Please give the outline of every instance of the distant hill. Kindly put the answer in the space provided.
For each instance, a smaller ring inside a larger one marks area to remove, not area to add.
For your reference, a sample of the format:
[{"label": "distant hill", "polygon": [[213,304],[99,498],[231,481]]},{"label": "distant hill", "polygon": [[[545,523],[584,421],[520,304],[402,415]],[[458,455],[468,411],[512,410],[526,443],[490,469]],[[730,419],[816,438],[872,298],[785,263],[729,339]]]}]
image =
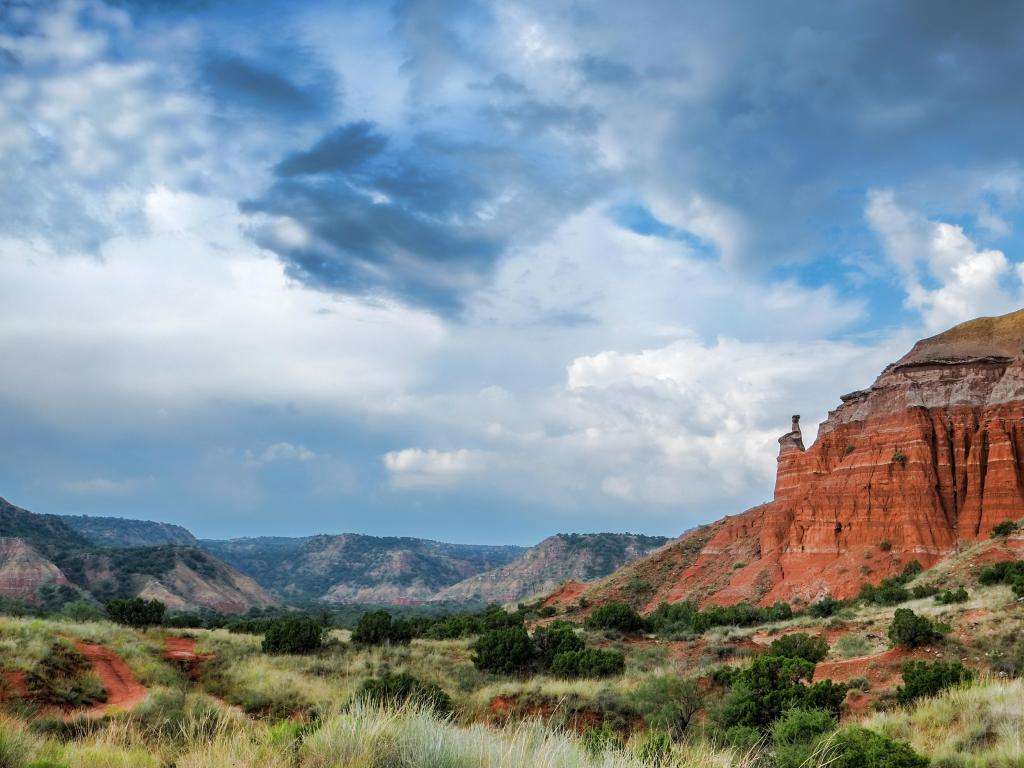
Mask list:
[{"label": "distant hill", "polygon": [[492,570],[478,574],[439,591],[433,599],[466,602],[515,602],[534,594],[549,593],[564,581],[588,581],[604,577],[630,562],[647,555],[668,543],[670,538],[632,534],[595,533],[591,534],[559,534],[549,537],[525,552],[512,562]]},{"label": "distant hill", "polygon": [[198,541],[191,532],[181,526],[168,523],[110,517],[103,517],[79,515],[63,515],[61,520],[97,546],[122,548],[169,545],[198,546]]},{"label": "distant hill", "polygon": [[100,547],[57,515],[34,514],[0,499],[0,596],[32,604],[56,604],[80,597],[91,598],[101,601],[138,595],[161,600],[174,609],[206,608],[226,612],[241,612],[250,608],[276,605],[277,601],[252,580],[221,562],[207,552],[195,546],[169,545],[137,547]]},{"label": "distant hill", "polygon": [[378,537],[355,534],[340,534],[298,538],[266,537],[225,540],[203,540],[199,543],[209,552],[241,571],[288,602],[322,601],[341,603],[405,603],[429,601],[438,591],[466,578],[508,563],[524,552],[523,547],[454,544],[404,537]]}]

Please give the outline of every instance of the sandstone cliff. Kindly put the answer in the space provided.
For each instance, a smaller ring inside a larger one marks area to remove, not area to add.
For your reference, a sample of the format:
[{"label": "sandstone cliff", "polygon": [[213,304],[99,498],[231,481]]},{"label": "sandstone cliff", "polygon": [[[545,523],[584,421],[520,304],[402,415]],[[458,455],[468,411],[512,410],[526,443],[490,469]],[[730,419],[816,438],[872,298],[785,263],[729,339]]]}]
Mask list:
[{"label": "sandstone cliff", "polygon": [[864,582],[876,583],[916,559],[928,568],[970,542],[988,537],[993,526],[1005,520],[1024,518],[1024,310],[1001,317],[976,319],[916,344],[908,354],[886,368],[870,388],[840,397],[842,404],[820,425],[815,443],[805,449],[798,416],[781,440],[774,501],[693,532],[655,555],[629,566],[583,593],[592,602],[623,598],[649,610],[662,600],[733,602],[813,601],[829,593],[841,598],[855,594]]}]

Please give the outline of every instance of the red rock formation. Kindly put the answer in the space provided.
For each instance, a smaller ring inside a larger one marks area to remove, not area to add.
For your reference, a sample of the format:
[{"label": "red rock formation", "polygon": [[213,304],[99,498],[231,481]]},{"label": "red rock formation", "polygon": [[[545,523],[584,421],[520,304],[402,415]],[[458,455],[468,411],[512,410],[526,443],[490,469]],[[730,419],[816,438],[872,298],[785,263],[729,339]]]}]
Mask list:
[{"label": "red rock formation", "polygon": [[[907,355],[885,369],[870,388],[842,396],[842,404],[820,425],[815,443],[805,450],[797,416],[789,433],[781,437],[774,501],[714,524],[698,556],[668,584],[657,582],[645,607],[686,599],[724,603],[747,601],[769,604],[779,599],[813,601],[829,593],[840,598],[856,594],[863,582],[875,583],[899,571],[914,558],[929,568],[966,542],[988,537],[994,524],[1024,518],[1024,310],[997,318],[980,318],[918,343]],[[587,592],[593,603],[620,576]],[[628,568],[654,573],[655,566],[642,562]],[[672,547],[648,559],[674,557]],[[681,548],[694,533],[675,546]]]}]

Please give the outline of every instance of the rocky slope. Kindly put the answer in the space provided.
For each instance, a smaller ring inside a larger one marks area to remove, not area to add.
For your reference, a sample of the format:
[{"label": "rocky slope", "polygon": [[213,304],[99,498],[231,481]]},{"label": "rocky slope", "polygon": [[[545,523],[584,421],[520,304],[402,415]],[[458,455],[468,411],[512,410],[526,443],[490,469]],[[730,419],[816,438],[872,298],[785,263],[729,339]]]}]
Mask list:
[{"label": "rocky slope", "polygon": [[289,602],[386,603],[398,604],[430,600],[439,590],[474,575],[508,563],[523,552],[522,547],[450,544],[420,539],[341,534],[297,538],[269,537],[201,541],[203,547]]},{"label": "rocky slope", "polygon": [[971,542],[987,538],[993,526],[1005,520],[1024,518],[1024,310],[1001,317],[976,319],[916,344],[908,354],[886,368],[870,388],[841,396],[842,403],[819,427],[813,446],[805,449],[798,416],[780,442],[774,501],[692,532],[658,553],[629,565],[582,593],[591,603],[624,598],[648,610],[661,601],[770,602],[777,600],[814,601],[829,593],[841,598],[855,594],[864,582],[876,583],[916,559],[929,568]]},{"label": "rocky slope", "polygon": [[531,595],[548,593],[564,582],[569,580],[586,581],[606,576],[627,563],[650,553],[668,542],[668,538],[631,534],[598,533],[594,534],[558,534],[550,537],[528,550],[511,563],[471,577],[438,592],[433,599],[466,602],[506,603],[519,601]]},{"label": "rocky slope", "polygon": [[206,608],[226,612],[241,612],[249,608],[277,605],[277,601],[254,582],[197,547],[170,545],[129,548],[99,547],[57,516],[35,514],[0,499],[0,597],[31,604],[58,605],[66,600],[82,597],[104,600],[140,595],[160,598],[171,608],[182,609]]},{"label": "rocky slope", "polygon": [[62,521],[97,546],[123,548],[168,545],[198,546],[198,542],[191,532],[181,526],[168,523],[108,517],[77,515],[63,515]]}]

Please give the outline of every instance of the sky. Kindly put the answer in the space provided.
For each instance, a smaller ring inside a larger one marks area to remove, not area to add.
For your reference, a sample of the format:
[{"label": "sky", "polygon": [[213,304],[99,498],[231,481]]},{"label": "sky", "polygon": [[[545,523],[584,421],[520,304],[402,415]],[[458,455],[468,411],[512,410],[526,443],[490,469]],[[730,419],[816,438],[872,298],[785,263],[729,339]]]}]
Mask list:
[{"label": "sky", "polygon": [[531,544],[558,531],[629,531],[670,535],[772,498],[778,436],[802,413],[806,443],[842,393],[863,387],[917,339],[978,315],[1000,314],[1023,305],[1024,4],[1008,2],[774,2],[358,1],[28,2],[0,3],[0,496],[36,512],[109,515],[179,522],[203,537],[357,532],[466,542]]}]

